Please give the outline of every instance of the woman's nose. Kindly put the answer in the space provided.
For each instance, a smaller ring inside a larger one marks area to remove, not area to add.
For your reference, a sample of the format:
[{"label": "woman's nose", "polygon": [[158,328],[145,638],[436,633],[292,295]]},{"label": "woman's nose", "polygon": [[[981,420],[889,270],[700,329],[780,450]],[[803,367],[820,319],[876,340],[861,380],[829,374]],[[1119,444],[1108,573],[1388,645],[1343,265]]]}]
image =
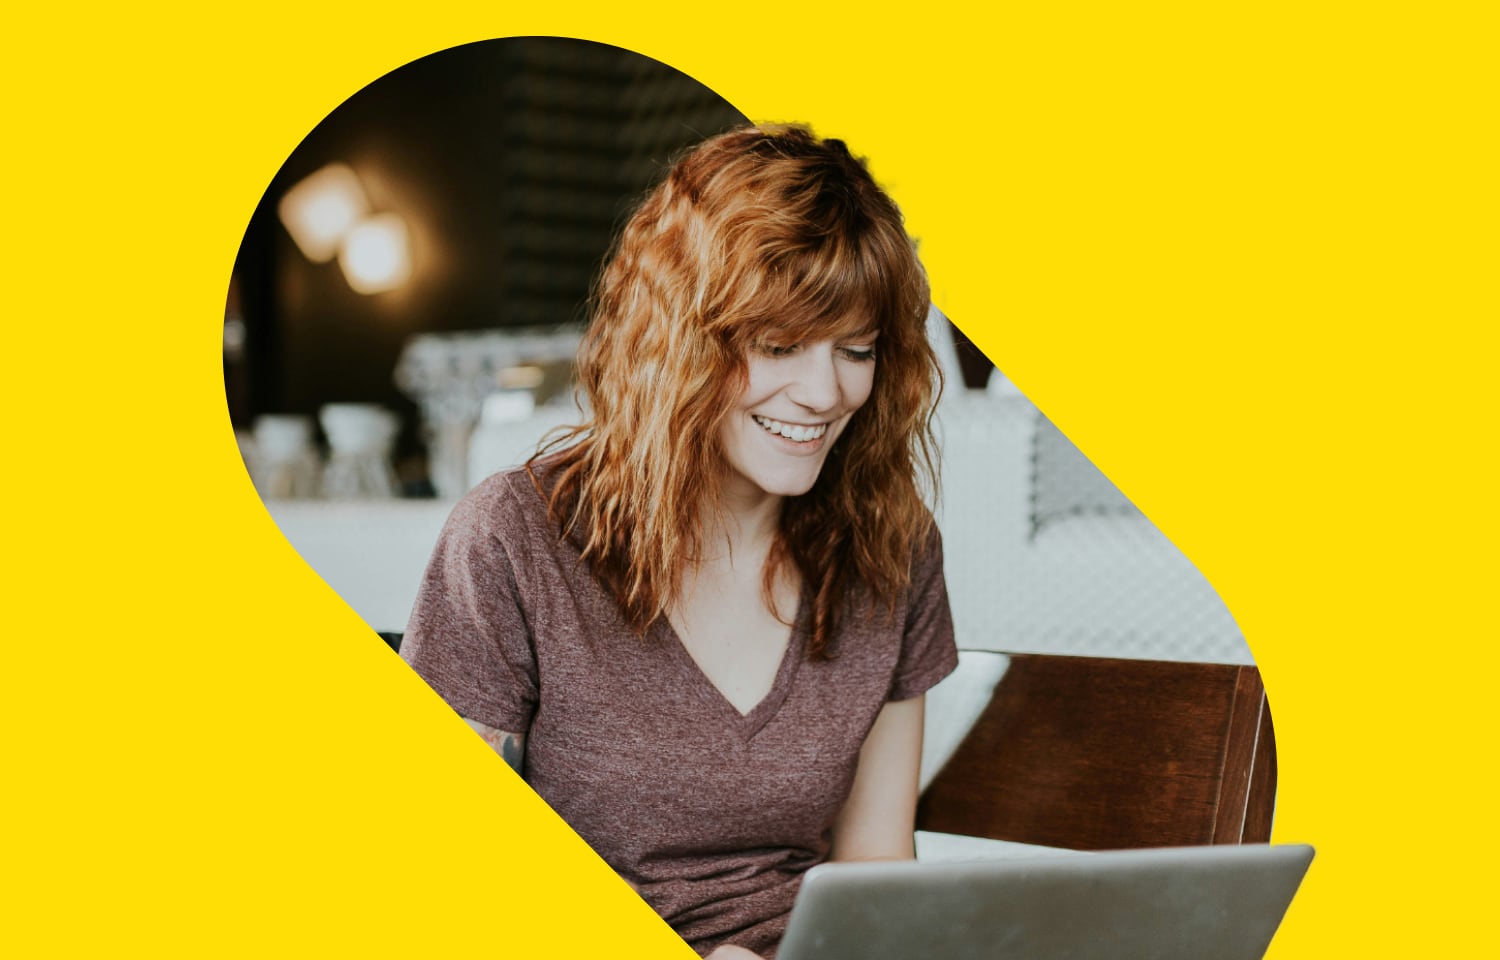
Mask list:
[{"label": "woman's nose", "polygon": [[809,410],[819,412],[828,411],[837,406],[841,393],[833,344],[829,343],[809,344],[795,356],[791,371],[792,375],[787,387],[788,396],[799,405]]}]

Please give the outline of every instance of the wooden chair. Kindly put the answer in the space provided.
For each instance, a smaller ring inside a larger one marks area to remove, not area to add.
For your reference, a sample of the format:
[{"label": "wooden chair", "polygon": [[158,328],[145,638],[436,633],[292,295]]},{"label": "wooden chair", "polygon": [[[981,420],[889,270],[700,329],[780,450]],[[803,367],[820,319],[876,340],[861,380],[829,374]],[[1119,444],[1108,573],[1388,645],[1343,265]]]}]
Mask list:
[{"label": "wooden chair", "polygon": [[1273,731],[1262,683],[1255,667],[1041,655],[1015,655],[979,720],[918,801],[917,829],[1084,850],[1269,841],[1276,780]]}]

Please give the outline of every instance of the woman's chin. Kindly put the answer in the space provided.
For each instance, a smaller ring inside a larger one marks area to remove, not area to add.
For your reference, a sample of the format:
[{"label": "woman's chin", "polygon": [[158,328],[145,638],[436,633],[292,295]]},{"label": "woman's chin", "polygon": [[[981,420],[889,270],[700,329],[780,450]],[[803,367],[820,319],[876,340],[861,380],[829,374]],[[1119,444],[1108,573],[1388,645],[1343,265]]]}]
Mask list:
[{"label": "woman's chin", "polygon": [[799,497],[809,492],[816,482],[819,472],[801,469],[788,471],[759,471],[750,475],[737,473],[732,476],[725,490],[726,497],[733,500],[752,501],[768,497],[779,498]]},{"label": "woman's chin", "polygon": [[820,471],[796,470],[764,477],[757,481],[757,486],[768,495],[782,497],[797,497],[808,493],[816,483]]}]

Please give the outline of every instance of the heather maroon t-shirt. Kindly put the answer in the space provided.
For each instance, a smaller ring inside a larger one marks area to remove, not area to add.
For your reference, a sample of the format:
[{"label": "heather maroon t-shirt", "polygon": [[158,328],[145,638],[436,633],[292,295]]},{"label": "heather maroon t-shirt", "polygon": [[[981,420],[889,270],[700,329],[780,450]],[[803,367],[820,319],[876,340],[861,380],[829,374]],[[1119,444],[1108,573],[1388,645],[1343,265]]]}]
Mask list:
[{"label": "heather maroon t-shirt", "polygon": [[701,954],[726,941],[770,955],[783,931],[803,873],[829,856],[831,826],[849,793],[861,745],[883,704],[920,695],[955,668],[957,659],[937,537],[916,564],[911,587],[890,616],[887,602],[858,589],[849,597],[830,661],[806,659],[809,618],[806,595],[770,693],[744,716],[711,685],[665,622],[640,639],[624,622],[616,604],[548,519],[545,502],[523,472],[493,476],[458,503],[443,531],[419,592],[401,654],[459,714],[502,730],[527,734],[523,778]]}]

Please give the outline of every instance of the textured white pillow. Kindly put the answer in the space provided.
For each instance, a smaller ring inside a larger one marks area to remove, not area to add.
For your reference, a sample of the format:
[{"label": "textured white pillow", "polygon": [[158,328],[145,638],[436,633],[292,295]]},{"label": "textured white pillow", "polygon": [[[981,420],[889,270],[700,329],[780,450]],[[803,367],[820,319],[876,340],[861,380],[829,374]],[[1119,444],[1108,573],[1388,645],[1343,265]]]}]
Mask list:
[{"label": "textured white pillow", "polygon": [[924,790],[958,747],[990,701],[994,689],[1008,668],[1009,656],[997,652],[964,650],[959,652],[959,665],[955,671],[927,693],[925,705],[923,748],[918,789]]},{"label": "textured white pillow", "polygon": [[942,862],[1009,859],[1026,859],[1055,856],[1088,855],[1081,851],[977,837],[922,831],[916,831],[914,839],[917,859],[926,862]]}]

